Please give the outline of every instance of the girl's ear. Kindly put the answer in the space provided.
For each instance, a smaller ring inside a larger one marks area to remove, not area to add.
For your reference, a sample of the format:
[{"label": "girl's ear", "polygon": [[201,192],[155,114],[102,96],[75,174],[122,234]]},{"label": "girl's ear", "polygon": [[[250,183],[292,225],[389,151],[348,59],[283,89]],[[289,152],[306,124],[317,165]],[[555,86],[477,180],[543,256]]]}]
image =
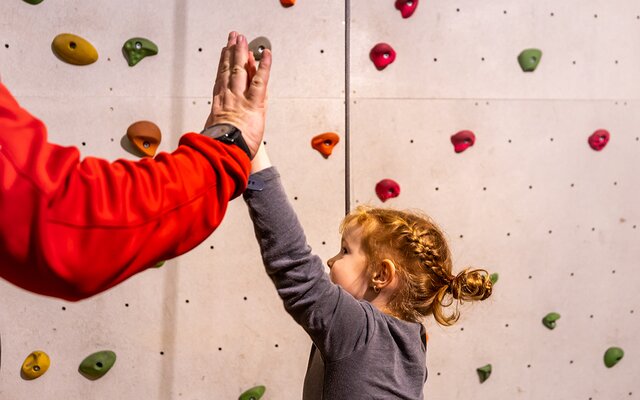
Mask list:
[{"label": "girl's ear", "polygon": [[396,269],[395,265],[393,261],[389,259],[383,259],[377,267],[372,276],[372,280],[373,286],[381,289],[385,287],[394,281],[396,274]]}]

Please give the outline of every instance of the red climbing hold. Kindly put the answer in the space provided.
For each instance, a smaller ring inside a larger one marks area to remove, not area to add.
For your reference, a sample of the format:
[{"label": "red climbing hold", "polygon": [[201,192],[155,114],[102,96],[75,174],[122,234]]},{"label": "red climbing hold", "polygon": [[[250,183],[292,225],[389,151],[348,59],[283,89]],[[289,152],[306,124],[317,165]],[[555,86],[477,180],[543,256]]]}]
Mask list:
[{"label": "red climbing hold", "polygon": [[333,149],[339,141],[339,137],[336,133],[332,132],[328,132],[321,134],[314,137],[311,142],[313,148],[322,154],[324,158],[328,158],[332,153]]},{"label": "red climbing hold", "polygon": [[418,5],[418,0],[396,0],[395,7],[397,9],[400,11],[403,18],[409,18],[415,11]]},{"label": "red climbing hold", "polygon": [[610,133],[606,130],[600,129],[597,130],[589,137],[588,142],[590,146],[593,150],[599,151],[603,149],[607,144],[610,138]]},{"label": "red climbing hold", "polygon": [[396,54],[392,47],[386,43],[379,43],[374,46],[370,52],[370,58],[378,70],[382,70],[395,61]]},{"label": "red climbing hold", "polygon": [[286,7],[290,7],[296,4],[296,0],[280,0],[282,6]]},{"label": "red climbing hold", "polygon": [[398,183],[391,179],[384,179],[376,184],[375,190],[377,195],[382,202],[384,202],[388,199],[398,197],[400,193],[400,187]]},{"label": "red climbing hold", "polygon": [[459,153],[474,145],[475,141],[475,137],[474,133],[468,130],[464,130],[457,133],[451,137],[451,141],[454,146],[455,153]]}]

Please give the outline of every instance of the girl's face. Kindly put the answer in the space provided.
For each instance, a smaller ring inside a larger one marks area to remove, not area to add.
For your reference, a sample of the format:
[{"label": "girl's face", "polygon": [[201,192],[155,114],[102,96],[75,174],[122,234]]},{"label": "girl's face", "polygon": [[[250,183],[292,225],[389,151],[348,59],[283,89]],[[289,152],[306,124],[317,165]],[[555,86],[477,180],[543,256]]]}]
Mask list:
[{"label": "girl's face", "polygon": [[327,261],[330,271],[331,281],[340,286],[358,300],[363,299],[370,285],[369,275],[367,271],[367,266],[366,257],[361,247],[362,228],[357,227],[356,228],[348,229],[343,234],[340,252],[335,256]]}]

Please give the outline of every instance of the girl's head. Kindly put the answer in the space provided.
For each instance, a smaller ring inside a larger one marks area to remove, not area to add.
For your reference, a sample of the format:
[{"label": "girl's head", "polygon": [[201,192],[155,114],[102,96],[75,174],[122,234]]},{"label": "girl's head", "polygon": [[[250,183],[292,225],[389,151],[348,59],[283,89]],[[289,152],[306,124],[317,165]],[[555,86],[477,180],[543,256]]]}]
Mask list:
[{"label": "girl's head", "polygon": [[[414,322],[421,322],[425,316],[433,314],[437,322],[443,325],[451,325],[459,319],[458,304],[465,301],[486,299],[491,295],[492,285],[487,271],[480,269],[466,269],[456,275],[452,272],[451,255],[443,233],[430,218],[417,212],[411,212],[360,206],[345,217],[340,228],[343,236],[341,252],[328,261],[333,281],[357,298],[370,300],[380,293],[387,296],[385,311],[398,318]],[[450,306],[454,306],[452,311],[445,310]]]}]

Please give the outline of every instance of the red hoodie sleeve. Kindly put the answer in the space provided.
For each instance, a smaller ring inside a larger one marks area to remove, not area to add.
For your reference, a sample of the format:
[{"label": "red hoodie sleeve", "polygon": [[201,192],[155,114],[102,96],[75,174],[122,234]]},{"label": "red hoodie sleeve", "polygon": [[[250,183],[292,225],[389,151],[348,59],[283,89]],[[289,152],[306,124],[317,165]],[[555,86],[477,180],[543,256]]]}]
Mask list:
[{"label": "red hoodie sleeve", "polygon": [[242,193],[246,186],[250,167],[249,159],[241,149],[194,133],[184,134],[177,150],[170,154],[161,153],[153,159],[144,159],[136,162],[120,160],[114,162],[88,157],[80,161],[78,149],[48,143],[44,124],[22,109],[4,86],[0,83],[0,276],[17,285],[33,292],[70,300],[79,300],[105,290],[160,261],[172,258],[189,251],[209,236],[221,222],[229,201]]}]

